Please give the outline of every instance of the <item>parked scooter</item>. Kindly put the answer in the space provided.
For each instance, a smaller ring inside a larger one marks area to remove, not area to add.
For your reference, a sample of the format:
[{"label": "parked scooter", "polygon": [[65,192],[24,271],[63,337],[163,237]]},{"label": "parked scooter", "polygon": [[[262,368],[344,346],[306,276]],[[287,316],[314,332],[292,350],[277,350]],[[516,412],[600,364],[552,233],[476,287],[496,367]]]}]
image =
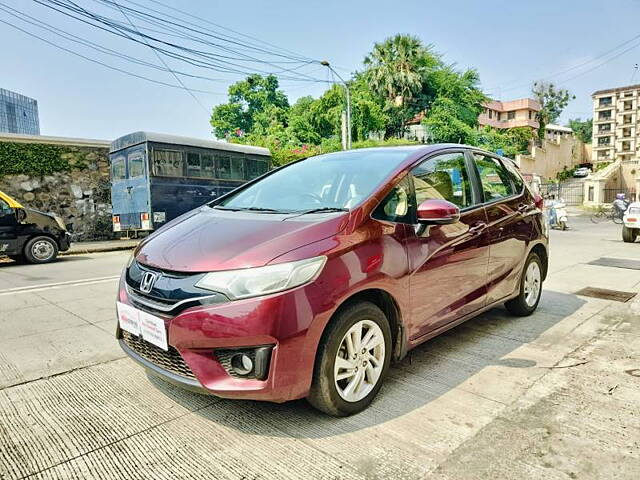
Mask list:
[{"label": "parked scooter", "polygon": [[546,204],[548,211],[549,224],[551,228],[556,228],[564,231],[568,229],[568,215],[566,209],[566,205],[562,199],[556,200],[554,195],[550,195],[547,199]]}]

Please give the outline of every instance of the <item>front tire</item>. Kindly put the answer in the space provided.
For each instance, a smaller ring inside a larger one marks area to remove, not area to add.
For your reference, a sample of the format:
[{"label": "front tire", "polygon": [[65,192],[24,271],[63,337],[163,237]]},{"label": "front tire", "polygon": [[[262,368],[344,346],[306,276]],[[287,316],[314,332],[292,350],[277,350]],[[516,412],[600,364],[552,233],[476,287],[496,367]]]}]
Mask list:
[{"label": "front tire", "polygon": [[622,231],[622,237],[624,242],[627,243],[631,243],[635,242],[637,235],[638,234],[637,229],[632,229],[625,226],[623,226]]},{"label": "front tire", "polygon": [[506,302],[505,306],[510,313],[517,316],[529,316],[536,310],[541,296],[542,287],[543,265],[537,253],[531,252],[526,260],[521,277],[520,284],[520,288],[518,296]]},{"label": "front tire", "polygon": [[389,366],[392,353],[391,334],[389,323],[384,313],[375,305],[369,302],[357,302],[340,311],[328,326],[318,347],[312,385],[307,399],[312,406],[332,416],[348,416],[364,410],[372,401],[378,392]]},{"label": "front tire", "polygon": [[28,241],[24,249],[24,256],[29,263],[38,264],[42,264],[51,262],[55,260],[58,254],[58,245],[52,238],[45,236],[39,236]]},{"label": "front tire", "polygon": [[561,230],[563,231],[567,230],[567,225],[565,221],[560,221],[559,224]]}]

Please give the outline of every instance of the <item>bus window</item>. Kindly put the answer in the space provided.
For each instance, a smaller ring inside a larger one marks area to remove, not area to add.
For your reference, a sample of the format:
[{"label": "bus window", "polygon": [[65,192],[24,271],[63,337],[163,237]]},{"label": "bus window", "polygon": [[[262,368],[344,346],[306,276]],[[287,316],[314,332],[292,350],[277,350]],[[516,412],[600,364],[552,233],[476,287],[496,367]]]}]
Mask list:
[{"label": "bus window", "polygon": [[183,175],[183,163],[182,152],[178,151],[170,150],[154,149],[153,166],[154,173],[159,176],[182,177]]},{"label": "bus window", "polygon": [[244,161],[243,157],[232,157],[231,162],[231,179],[236,180],[244,180]]},{"label": "bus window", "polygon": [[133,178],[137,177],[144,176],[145,172],[144,163],[144,155],[142,151],[139,150],[129,153],[128,157],[129,167],[129,178]]},{"label": "bus window", "polygon": [[201,173],[200,154],[193,152],[187,152],[187,177],[201,177]]},{"label": "bus window", "polygon": [[126,178],[126,172],[125,159],[124,155],[119,155],[112,160],[111,170],[112,174],[112,180],[122,180]]},{"label": "bus window", "polygon": [[215,178],[214,158],[213,155],[207,154],[203,154],[201,157],[201,176],[204,178]]},{"label": "bus window", "polygon": [[221,179],[231,179],[231,161],[230,157],[226,156],[221,156],[216,156],[217,170],[217,177]]},{"label": "bus window", "polygon": [[246,179],[249,180],[253,179],[267,172],[268,167],[266,161],[248,158],[247,161],[247,174]]}]

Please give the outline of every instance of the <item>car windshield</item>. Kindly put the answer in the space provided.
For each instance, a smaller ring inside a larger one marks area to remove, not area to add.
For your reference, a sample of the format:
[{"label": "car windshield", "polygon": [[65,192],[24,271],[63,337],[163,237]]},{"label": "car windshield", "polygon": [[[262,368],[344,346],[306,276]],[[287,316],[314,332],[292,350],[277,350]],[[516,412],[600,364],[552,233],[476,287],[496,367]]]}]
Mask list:
[{"label": "car windshield", "polygon": [[317,156],[309,158],[281,169],[219,203],[215,208],[230,209],[247,209],[261,211],[294,212],[324,210],[345,210],[356,206],[370,195],[374,190],[413,149],[375,149],[350,151]]}]

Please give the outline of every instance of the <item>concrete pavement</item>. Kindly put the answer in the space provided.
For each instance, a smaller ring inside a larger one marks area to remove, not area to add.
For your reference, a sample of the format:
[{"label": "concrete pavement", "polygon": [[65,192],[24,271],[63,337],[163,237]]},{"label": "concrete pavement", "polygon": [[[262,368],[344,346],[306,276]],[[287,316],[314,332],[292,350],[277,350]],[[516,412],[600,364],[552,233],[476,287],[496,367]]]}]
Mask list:
[{"label": "concrete pavement", "polygon": [[43,478],[201,478],[205,479],[304,478],[506,478],[607,478],[640,478],[640,298],[626,304],[574,295],[583,285],[630,291],[640,291],[640,271],[586,264],[602,256],[640,259],[640,244],[622,244],[618,225],[591,225],[587,219],[571,219],[571,232],[553,232],[550,273],[538,312],[529,318],[512,318],[502,308],[491,311],[422,345],[392,369],[379,396],[366,412],[344,419],[326,418],[301,401],[281,404],[226,400],[185,392],[150,376],[121,353],[113,336],[115,323],[113,306],[119,271],[128,258],[128,251],[65,257],[55,264],[39,266],[0,263],[0,479]]}]

